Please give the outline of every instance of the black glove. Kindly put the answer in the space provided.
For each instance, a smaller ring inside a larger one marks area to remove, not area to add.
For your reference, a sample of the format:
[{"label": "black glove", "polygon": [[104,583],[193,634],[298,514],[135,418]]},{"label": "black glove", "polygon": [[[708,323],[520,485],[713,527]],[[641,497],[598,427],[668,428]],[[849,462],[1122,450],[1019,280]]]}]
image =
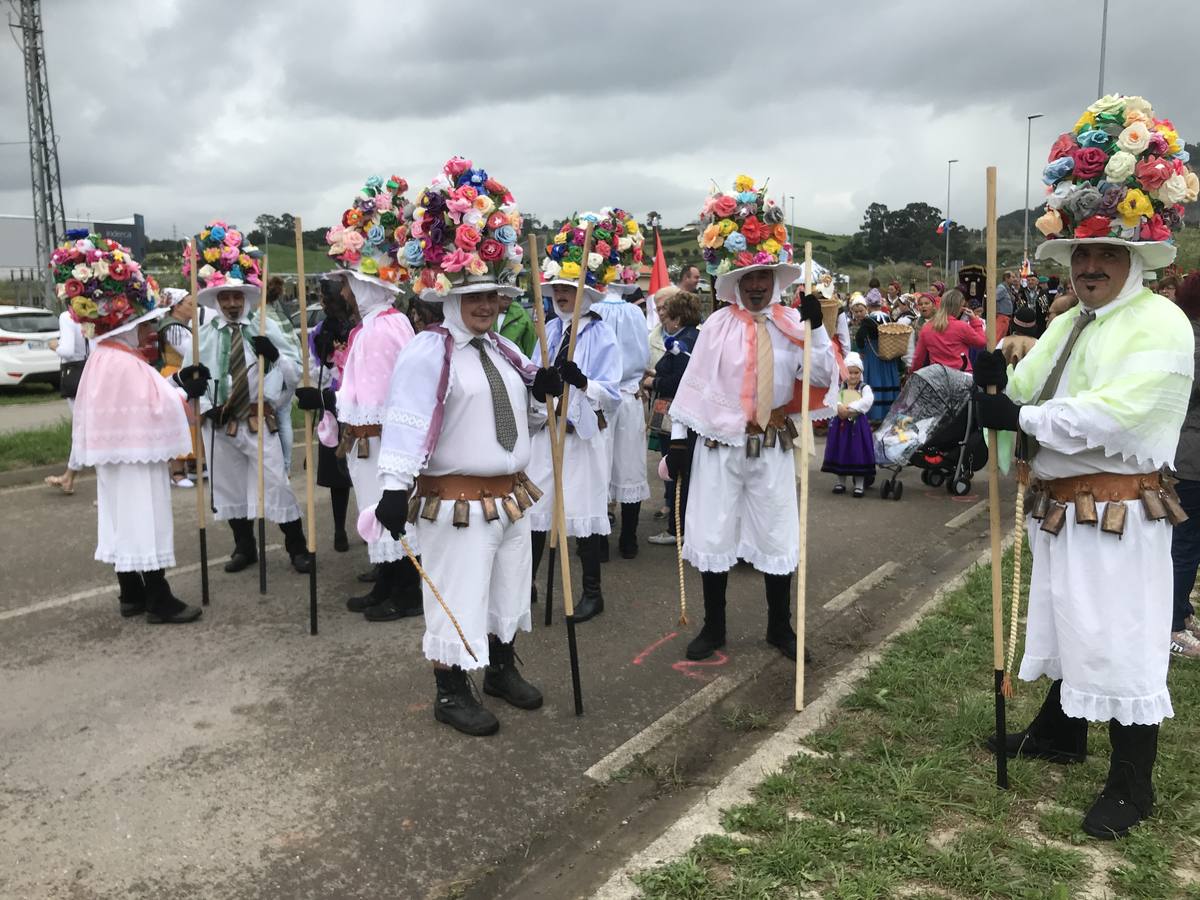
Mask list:
[{"label": "black glove", "polygon": [[979,424],[982,428],[1019,432],[1019,417],[1020,405],[1011,400],[1007,395],[1000,393],[995,394],[981,394],[977,396],[977,407]]},{"label": "black glove", "polygon": [[304,411],[320,412],[324,409],[322,393],[317,387],[296,387],[295,395],[299,408]]},{"label": "black glove", "polygon": [[813,329],[823,326],[824,322],[820,299],[814,294],[808,294],[803,297],[800,304],[800,310],[801,317],[805,322],[810,324]]},{"label": "black glove", "polygon": [[558,370],[563,381],[575,388],[581,390],[586,390],[588,383],[587,379],[574,361],[566,360],[558,366]]},{"label": "black glove", "polygon": [[999,391],[1003,391],[1007,384],[1007,363],[1001,350],[998,349],[990,352],[984,351],[978,354],[973,366],[974,383],[981,388],[996,387]]},{"label": "black glove", "polygon": [[401,535],[406,533],[409,499],[409,492],[404,490],[385,490],[375,509],[375,517],[397,541]]},{"label": "black glove", "polygon": [[666,462],[668,473],[673,480],[677,480],[682,476],[686,476],[690,474],[692,454],[689,440],[683,439],[672,439],[669,444]]},{"label": "black glove", "polygon": [[218,424],[223,423],[224,409],[222,405],[214,405],[203,415]]},{"label": "black glove", "polygon": [[279,351],[268,337],[259,335],[252,338],[251,342],[257,355],[261,356],[268,362],[273,363],[279,359]]},{"label": "black glove", "polygon": [[531,385],[531,392],[534,398],[540,402],[545,402],[547,396],[560,397],[563,390],[563,379],[557,370],[553,368],[540,368],[537,372]]},{"label": "black glove", "polygon": [[202,364],[185,367],[178,372],[177,379],[189,399],[197,399],[206,393],[211,376],[211,372]]}]

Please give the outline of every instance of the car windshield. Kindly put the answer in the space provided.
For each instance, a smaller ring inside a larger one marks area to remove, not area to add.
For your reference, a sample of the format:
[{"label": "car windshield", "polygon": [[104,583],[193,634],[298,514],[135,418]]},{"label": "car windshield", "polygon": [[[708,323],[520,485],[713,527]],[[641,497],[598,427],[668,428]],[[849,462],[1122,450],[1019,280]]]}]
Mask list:
[{"label": "car windshield", "polygon": [[0,314],[0,330],[19,333],[39,333],[56,332],[59,328],[58,317],[50,313],[29,312],[31,313],[18,313]]}]

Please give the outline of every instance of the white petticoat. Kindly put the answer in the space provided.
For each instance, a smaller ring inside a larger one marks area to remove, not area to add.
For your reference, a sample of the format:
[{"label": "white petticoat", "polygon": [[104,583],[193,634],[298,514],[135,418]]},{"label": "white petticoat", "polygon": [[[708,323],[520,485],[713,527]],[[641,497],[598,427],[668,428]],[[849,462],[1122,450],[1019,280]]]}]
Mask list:
[{"label": "white petticoat", "polygon": [[1062,708],[1067,715],[1100,722],[1115,719],[1122,724],[1156,724],[1173,714],[1167,683],[1173,590],[1171,554],[1171,528],[1165,521],[1147,522],[1140,503],[1129,502],[1123,537],[1103,532],[1098,525],[1076,525],[1074,503],[1067,504],[1066,523],[1057,537],[1040,530],[1040,523],[1030,517],[1026,522],[1033,559],[1025,649],[1018,676],[1030,682],[1043,675],[1062,680]]},{"label": "white petticoat", "polygon": [[647,453],[647,437],[643,406],[641,400],[634,395],[622,392],[621,403],[608,430],[612,444],[612,462],[609,499],[621,503],[635,503],[649,499],[651,495],[646,473]]},{"label": "white petticoat", "polygon": [[152,463],[96,464],[97,492],[97,542],[95,560],[114,565],[117,572],[152,571],[175,566],[169,465],[166,461]]},{"label": "white petticoat", "polygon": [[[595,534],[608,535],[611,529],[607,511],[608,488],[611,460],[606,436],[610,428],[589,440],[582,439],[576,434],[566,434],[563,465],[563,488],[567,534],[571,537],[584,537]],[[530,464],[525,472],[545,494],[526,514],[534,531],[549,532],[554,506],[554,481],[548,429],[543,428],[533,436]]]},{"label": "white petticoat", "polygon": [[[382,496],[383,490],[378,470],[381,437],[370,437],[369,442],[369,458],[363,459],[358,457],[356,444],[351,446],[346,456],[346,460],[355,495],[357,510],[364,510],[377,504]],[[400,542],[391,538],[390,533],[384,530],[382,539],[368,542],[369,561],[373,564],[407,559],[407,555]],[[420,554],[420,543],[416,529],[410,528],[405,538],[415,554]]]},{"label": "white petticoat", "polygon": [[[202,429],[216,510],[214,517],[217,521],[257,517],[257,499],[258,477],[257,455],[258,437],[242,420],[235,436],[227,435],[223,427],[217,426],[214,431],[212,421],[206,421]],[[281,443],[276,434],[264,434],[264,474],[265,498],[264,511],[266,519],[277,524],[293,521],[300,518],[300,509],[285,472]]]}]

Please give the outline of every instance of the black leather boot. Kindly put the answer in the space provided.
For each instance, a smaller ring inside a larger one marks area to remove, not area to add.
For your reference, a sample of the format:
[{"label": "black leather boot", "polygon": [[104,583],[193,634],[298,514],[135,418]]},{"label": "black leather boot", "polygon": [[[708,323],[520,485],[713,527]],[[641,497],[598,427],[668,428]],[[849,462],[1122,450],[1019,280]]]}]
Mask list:
[{"label": "black leather boot", "polygon": [[239,572],[258,562],[257,550],[254,533],[254,524],[252,520],[245,518],[229,519],[229,525],[234,535],[234,548],[229,561],[224,565],[224,571],[231,573]]},{"label": "black leather boot", "polygon": [[116,572],[120,588],[119,604],[120,614],[123,618],[130,618],[145,613],[147,608],[145,586],[140,572]]},{"label": "black leather boot", "polygon": [[690,660],[702,660],[711,657],[715,651],[725,645],[726,637],[726,596],[728,572],[701,572],[704,606],[704,622],[699,634],[687,645],[686,658]]},{"label": "black leather boot", "polygon": [[393,577],[392,572],[395,563],[384,563],[377,566],[371,590],[365,595],[350,597],[346,602],[347,609],[352,612],[363,613],[368,609],[386,602],[390,596]]},{"label": "black leather boot", "polygon": [[192,607],[175,597],[172,593],[162,569],[143,573],[145,585],[147,605],[146,621],[150,624],[184,624],[192,622],[200,618],[203,610],[198,607]]},{"label": "black leather boot", "polygon": [[293,568],[300,573],[308,573],[311,569],[311,562],[301,520],[297,519],[278,525],[284,536],[285,549],[289,556]]},{"label": "black leather boot", "polygon": [[369,621],[375,622],[392,621],[408,617],[423,615],[422,586],[420,576],[411,560],[405,559],[383,564],[382,572],[387,573],[381,577],[387,584],[387,592],[382,600],[364,610],[364,617]]},{"label": "black leather boot", "polygon": [[795,660],[797,651],[797,638],[791,624],[791,574],[783,575],[774,575],[764,574],[764,579],[768,610],[768,618],[766,641],[777,648],[782,655],[791,660]]},{"label": "black leather boot", "polygon": [[459,666],[447,669],[435,668],[437,692],[434,708],[435,720],[451,726],[462,733],[473,736],[486,736],[494,734],[499,728],[499,723],[495,716],[484,707],[473,691],[473,687],[466,673]]},{"label": "black leather boot", "polygon": [[522,709],[532,710],[543,706],[543,696],[540,690],[528,683],[517,669],[514,642],[503,643],[494,635],[489,635],[489,663],[485,670],[483,689],[485,694],[502,698],[512,705]]},{"label": "black leather boot", "polygon": [[1152,771],[1156,759],[1159,725],[1121,725],[1115,720],[1110,720],[1109,729],[1112,752],[1109,773],[1104,788],[1083,820],[1082,827],[1088,835],[1107,840],[1123,837],[1143,820],[1153,814],[1155,799],[1152,781]]},{"label": "black leather boot", "polygon": [[[1087,732],[1088,724],[1086,719],[1068,717],[1061,708],[1061,679],[1053,682],[1040,710],[1025,730],[1005,735],[1006,755],[1010,757],[1038,758],[1061,764],[1071,764],[1085,761],[1087,756]],[[986,746],[991,752],[996,753],[996,740],[994,734],[986,742]]]},{"label": "black leather boot", "polygon": [[641,502],[625,503],[620,504],[621,514],[621,528],[618,547],[621,557],[625,559],[632,559],[637,557],[639,550],[636,532],[640,513]]},{"label": "black leather boot", "polygon": [[576,623],[587,621],[604,612],[604,600],[601,590],[601,548],[606,542],[606,537],[602,535],[592,535],[585,538],[578,539],[577,546],[582,565],[582,595],[579,603],[575,606],[574,619]]},{"label": "black leather boot", "polygon": [[531,605],[538,602],[538,593],[536,583],[537,572],[543,555],[547,539],[547,532],[531,531],[532,564],[531,591]]}]

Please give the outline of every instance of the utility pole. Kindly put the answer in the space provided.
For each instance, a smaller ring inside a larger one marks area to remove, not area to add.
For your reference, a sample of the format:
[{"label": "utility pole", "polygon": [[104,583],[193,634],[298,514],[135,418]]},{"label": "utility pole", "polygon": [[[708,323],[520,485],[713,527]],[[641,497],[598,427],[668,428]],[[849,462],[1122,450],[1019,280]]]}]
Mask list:
[{"label": "utility pole", "polygon": [[957,159],[950,159],[947,165],[947,194],[945,218],[946,220],[945,237],[945,261],[944,276],[948,289],[951,285],[950,270],[950,238],[953,224],[950,218],[951,169],[953,164],[957,162]]},{"label": "utility pole", "polygon": [[1025,191],[1024,214],[1023,241],[1022,270],[1026,266],[1029,256],[1028,246],[1029,230],[1029,192],[1030,170],[1031,136],[1031,124],[1034,119],[1041,118],[1043,114],[1027,115],[1027,145]]},{"label": "utility pole", "polygon": [[43,302],[47,309],[54,308],[55,302],[49,268],[49,260],[57,242],[66,230],[56,138],[54,131],[44,51],[40,0],[19,0],[19,23],[10,23],[10,27],[17,35],[24,59],[35,238],[37,257],[43,289]]},{"label": "utility pole", "polygon": [[1104,79],[1106,48],[1107,21],[1108,15],[1108,0],[1103,0],[1102,23],[1100,47],[1100,56],[1098,86],[1097,97],[1104,97]]}]

